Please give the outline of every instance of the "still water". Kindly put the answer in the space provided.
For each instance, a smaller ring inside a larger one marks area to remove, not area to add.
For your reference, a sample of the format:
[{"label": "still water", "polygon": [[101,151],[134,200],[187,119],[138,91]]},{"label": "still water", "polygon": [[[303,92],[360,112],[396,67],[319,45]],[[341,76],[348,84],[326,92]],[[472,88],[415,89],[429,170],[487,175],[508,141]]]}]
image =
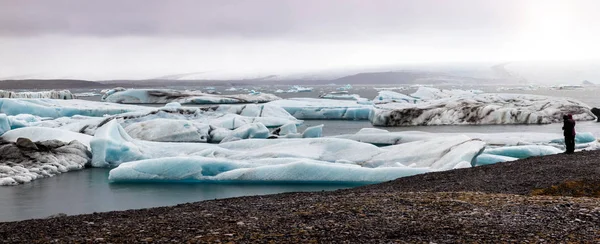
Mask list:
[{"label": "still water", "polygon": [[134,209],[174,205],[183,203],[242,196],[272,194],[286,192],[315,191],[327,191],[352,187],[352,185],[295,184],[279,184],[275,185],[263,184],[169,184],[165,183],[157,184],[111,184],[107,181],[109,169],[92,168],[79,171],[73,171],[50,178],[40,179],[29,183],[16,186],[0,187],[0,222],[20,220],[35,218],[42,218],[59,213],[64,213],[68,215],[108,211]]}]

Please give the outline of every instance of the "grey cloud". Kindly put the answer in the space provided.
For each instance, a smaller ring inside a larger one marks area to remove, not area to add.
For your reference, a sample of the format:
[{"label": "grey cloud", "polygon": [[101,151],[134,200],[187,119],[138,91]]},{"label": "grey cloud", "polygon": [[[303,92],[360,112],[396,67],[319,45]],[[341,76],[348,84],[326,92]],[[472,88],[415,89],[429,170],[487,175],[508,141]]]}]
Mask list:
[{"label": "grey cloud", "polygon": [[380,33],[401,33],[414,31],[463,30],[473,30],[498,31],[509,30],[517,25],[519,20],[519,0],[496,1],[484,0],[341,0],[216,0],[212,1],[192,0],[101,0],[22,0],[18,1],[0,0],[0,36],[22,36],[48,34],[100,36],[182,36],[201,37],[224,36],[260,37],[269,36],[299,36],[366,35]]}]

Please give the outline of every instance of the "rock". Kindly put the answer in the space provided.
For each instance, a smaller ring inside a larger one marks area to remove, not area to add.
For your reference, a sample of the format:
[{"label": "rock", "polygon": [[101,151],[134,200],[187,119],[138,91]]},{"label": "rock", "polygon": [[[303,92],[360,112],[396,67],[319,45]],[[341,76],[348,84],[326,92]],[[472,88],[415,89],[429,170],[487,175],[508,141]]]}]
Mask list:
[{"label": "rock", "polygon": [[18,138],[16,142],[16,145],[20,148],[35,150],[39,150],[39,149],[34,142],[27,138]]},{"label": "rock", "polygon": [[595,107],[591,109],[591,112],[596,116],[597,120],[597,122],[600,122],[600,109],[599,109]]}]

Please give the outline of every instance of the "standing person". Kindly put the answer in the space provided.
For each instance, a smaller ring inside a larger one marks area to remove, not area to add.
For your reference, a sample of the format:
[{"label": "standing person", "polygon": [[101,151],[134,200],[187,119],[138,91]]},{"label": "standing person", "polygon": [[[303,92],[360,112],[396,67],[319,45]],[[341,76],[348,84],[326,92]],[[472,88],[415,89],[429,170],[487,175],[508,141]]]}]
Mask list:
[{"label": "standing person", "polygon": [[576,136],[575,127],[575,122],[571,114],[569,114],[563,116],[564,123],[562,128],[565,140],[566,149],[565,153],[570,154],[574,152],[575,146],[575,134]]}]

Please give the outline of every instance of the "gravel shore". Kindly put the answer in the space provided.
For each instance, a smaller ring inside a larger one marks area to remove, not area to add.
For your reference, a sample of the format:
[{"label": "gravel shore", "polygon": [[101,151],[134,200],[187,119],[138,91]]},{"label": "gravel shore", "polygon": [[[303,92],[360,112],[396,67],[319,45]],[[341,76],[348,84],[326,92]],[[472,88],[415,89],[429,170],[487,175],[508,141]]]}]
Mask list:
[{"label": "gravel shore", "polygon": [[14,222],[0,223],[0,242],[21,242],[26,243],[49,242],[232,242],[238,243],[253,242],[346,242],[359,243],[420,242],[424,243],[473,242],[600,242],[600,198],[536,195],[565,182],[585,182],[592,185],[599,181],[600,151],[592,151],[573,154],[538,157],[507,163],[407,177],[380,184],[330,192],[296,193],[233,198],[156,208],[91,214]]}]

